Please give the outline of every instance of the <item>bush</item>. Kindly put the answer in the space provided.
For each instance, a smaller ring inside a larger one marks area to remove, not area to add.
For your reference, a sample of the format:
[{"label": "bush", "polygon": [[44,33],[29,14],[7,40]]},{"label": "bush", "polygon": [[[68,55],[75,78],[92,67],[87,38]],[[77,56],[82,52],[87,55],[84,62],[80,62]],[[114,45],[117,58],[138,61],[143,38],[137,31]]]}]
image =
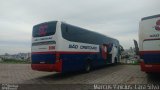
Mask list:
[{"label": "bush", "polygon": [[21,60],[9,59],[4,59],[4,60],[0,62],[0,63],[4,63],[8,64],[6,63],[10,64],[8,63],[13,64],[26,64],[31,63],[29,61],[25,60]]},{"label": "bush", "polygon": [[133,64],[134,65],[139,65],[139,62],[138,61],[134,61]]}]

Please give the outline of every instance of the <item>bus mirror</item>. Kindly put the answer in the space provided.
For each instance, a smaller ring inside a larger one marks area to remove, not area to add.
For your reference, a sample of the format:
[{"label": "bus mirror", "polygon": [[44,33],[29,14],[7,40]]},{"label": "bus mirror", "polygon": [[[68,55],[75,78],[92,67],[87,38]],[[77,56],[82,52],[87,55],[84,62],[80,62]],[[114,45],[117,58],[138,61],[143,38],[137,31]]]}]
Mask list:
[{"label": "bus mirror", "polygon": [[134,41],[135,48],[135,52],[137,56],[139,52],[139,49],[138,44],[136,40],[132,40]]},{"label": "bus mirror", "polygon": [[124,49],[120,44],[120,51],[123,52],[124,50]]}]

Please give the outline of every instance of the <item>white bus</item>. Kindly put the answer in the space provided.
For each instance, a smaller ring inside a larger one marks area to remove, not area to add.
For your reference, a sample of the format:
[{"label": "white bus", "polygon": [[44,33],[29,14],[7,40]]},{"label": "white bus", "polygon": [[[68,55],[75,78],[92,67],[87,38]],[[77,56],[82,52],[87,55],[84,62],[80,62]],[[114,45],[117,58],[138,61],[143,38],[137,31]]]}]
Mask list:
[{"label": "white bus", "polygon": [[139,52],[141,60],[141,70],[145,72],[160,72],[160,14],[158,15],[156,15],[142,18],[139,26],[139,51],[141,52]]},{"label": "white bus", "polygon": [[[88,71],[92,68],[104,65],[109,64],[115,63],[119,61],[120,52],[118,51],[120,50],[119,46],[119,41],[101,34],[94,32],[75,26],[63,22],[57,21],[50,21],[52,22],[47,22],[36,25],[33,27],[32,38],[32,47],[31,49],[32,53],[32,57],[31,55],[32,62],[31,66],[33,70],[46,71],[67,72],[80,70],[84,70]],[[113,54],[114,50],[116,53]]]}]

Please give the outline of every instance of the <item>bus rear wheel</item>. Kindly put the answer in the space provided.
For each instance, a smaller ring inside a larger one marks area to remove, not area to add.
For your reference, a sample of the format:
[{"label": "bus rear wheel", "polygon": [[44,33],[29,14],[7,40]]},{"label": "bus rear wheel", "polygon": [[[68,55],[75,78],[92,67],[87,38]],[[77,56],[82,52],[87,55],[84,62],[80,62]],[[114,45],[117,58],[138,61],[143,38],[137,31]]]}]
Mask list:
[{"label": "bus rear wheel", "polygon": [[91,64],[88,62],[87,64],[86,62],[85,68],[85,72],[88,72],[86,73],[90,72],[91,68]]}]

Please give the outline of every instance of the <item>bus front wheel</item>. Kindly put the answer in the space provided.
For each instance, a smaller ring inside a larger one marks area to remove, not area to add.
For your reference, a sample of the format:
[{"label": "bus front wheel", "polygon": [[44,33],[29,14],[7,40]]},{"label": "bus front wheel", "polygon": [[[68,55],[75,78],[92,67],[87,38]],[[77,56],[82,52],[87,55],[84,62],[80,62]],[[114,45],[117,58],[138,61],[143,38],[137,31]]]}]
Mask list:
[{"label": "bus front wheel", "polygon": [[115,57],[114,65],[115,64],[119,63],[118,62],[117,57]]}]

